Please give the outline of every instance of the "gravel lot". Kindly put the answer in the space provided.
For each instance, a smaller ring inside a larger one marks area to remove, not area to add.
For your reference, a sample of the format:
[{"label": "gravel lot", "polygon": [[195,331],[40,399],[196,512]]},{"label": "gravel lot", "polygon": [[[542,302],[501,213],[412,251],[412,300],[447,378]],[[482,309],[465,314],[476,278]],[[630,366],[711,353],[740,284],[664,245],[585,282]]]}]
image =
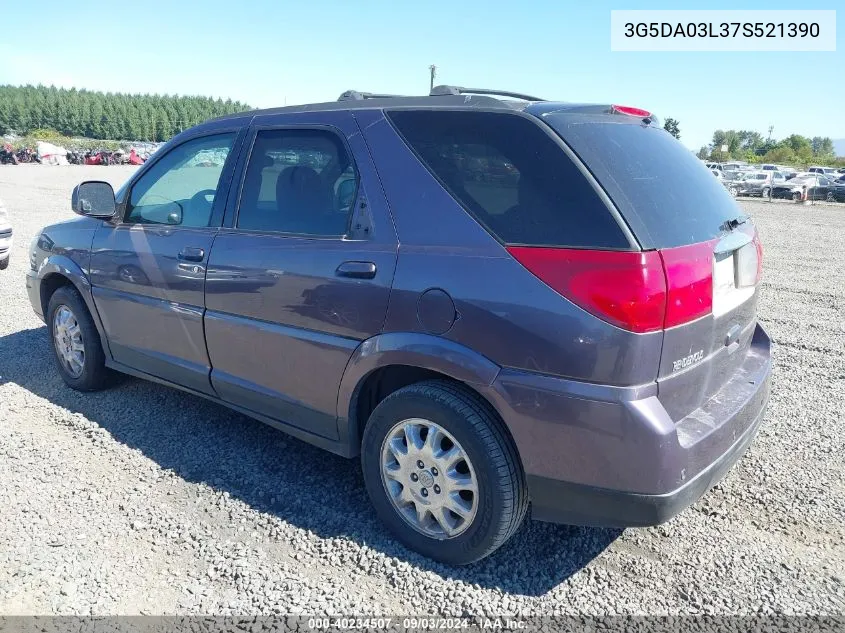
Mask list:
[{"label": "gravel lot", "polygon": [[0,614],[263,613],[456,614],[666,614],[845,613],[845,416],[845,205],[800,205],[742,201],[761,229],[766,252],[761,318],[773,338],[776,368],[767,420],[751,449],[724,481],[699,503],[662,527],[623,531],[576,528],[528,522],[507,546],[481,564],[456,570],[429,562],[394,543],[371,514],[357,463],[332,456],[216,405],[170,389],[129,378],[108,392],[81,395],[65,387],[51,363],[45,326],[32,314],[23,285],[28,243],[42,225],[71,216],[68,201],[73,184],[88,177],[120,184],[132,168],[0,166],[0,194],[12,216],[16,239],[10,268],[0,274]]}]

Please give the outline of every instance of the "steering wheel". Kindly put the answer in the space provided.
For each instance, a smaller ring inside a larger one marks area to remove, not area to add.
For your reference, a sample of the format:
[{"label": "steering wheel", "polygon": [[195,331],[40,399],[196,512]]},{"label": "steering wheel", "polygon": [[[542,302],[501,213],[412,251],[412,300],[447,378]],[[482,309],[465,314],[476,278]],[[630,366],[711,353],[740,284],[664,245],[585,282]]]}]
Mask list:
[{"label": "steering wheel", "polygon": [[[213,205],[214,197],[216,194],[216,189],[206,189],[198,192],[192,196],[189,202],[188,208],[190,216],[195,219],[204,218],[206,223],[199,222],[202,226],[206,225],[209,219]],[[194,222],[191,222],[192,225],[199,225]],[[209,195],[212,199],[209,200]]]}]

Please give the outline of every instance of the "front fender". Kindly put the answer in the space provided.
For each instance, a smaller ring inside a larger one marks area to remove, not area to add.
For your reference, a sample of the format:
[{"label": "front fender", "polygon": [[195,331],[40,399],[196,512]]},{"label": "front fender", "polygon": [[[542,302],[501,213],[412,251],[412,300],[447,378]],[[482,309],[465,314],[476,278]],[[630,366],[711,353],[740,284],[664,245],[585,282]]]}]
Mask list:
[{"label": "front fender", "polygon": [[357,423],[352,412],[358,394],[367,377],[374,371],[383,367],[394,365],[410,366],[435,371],[462,382],[480,387],[490,386],[496,378],[501,368],[488,358],[462,345],[441,337],[419,333],[398,332],[377,335],[362,342],[354,352],[347,364],[338,392],[337,411],[341,439],[351,442],[357,441]]},{"label": "front fender", "polygon": [[94,302],[92,290],[89,278],[78,264],[65,254],[49,254],[41,263],[36,274],[38,292],[41,302],[42,312],[45,322],[47,318],[47,303],[49,299],[45,296],[45,284],[51,286],[51,279],[55,276],[60,276],[70,281],[82,297],[99,333],[104,351],[110,358],[110,353],[102,323]]}]

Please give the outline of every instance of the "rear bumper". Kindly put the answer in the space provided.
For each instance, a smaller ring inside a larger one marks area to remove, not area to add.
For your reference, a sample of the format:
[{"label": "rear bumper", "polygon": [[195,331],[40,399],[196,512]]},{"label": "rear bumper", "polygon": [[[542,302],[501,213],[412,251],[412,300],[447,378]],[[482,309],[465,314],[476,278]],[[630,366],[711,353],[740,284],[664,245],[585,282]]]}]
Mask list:
[{"label": "rear bumper", "polygon": [[768,400],[771,370],[769,338],[758,324],[742,366],[711,400],[682,419],[673,421],[657,396],[657,384],[634,387],[612,387],[579,383],[557,378],[523,374],[502,370],[489,394],[512,433],[525,469],[535,519],[561,523],[610,527],[647,526],[664,522],[700,498],[711,487],[718,482],[747,449],[760,427]]},{"label": "rear bumper", "polygon": [[675,490],[665,494],[647,494],[627,492],[569,483],[541,477],[527,477],[532,500],[532,518],[548,522],[607,527],[640,527],[657,525],[668,520],[698,500],[713,486],[720,481],[735,463],[740,459],[752,442],[763,419],[764,409],[760,409],[754,421],[732,447],[691,480]]}]

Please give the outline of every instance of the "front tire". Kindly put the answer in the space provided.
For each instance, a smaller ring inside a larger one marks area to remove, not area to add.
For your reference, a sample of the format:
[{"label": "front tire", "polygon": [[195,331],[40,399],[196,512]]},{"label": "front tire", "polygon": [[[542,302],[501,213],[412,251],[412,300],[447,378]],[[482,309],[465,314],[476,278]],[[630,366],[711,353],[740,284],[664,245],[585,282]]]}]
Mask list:
[{"label": "front tire", "polygon": [[84,301],[76,289],[70,286],[62,286],[53,293],[48,304],[47,321],[53,355],[62,378],[67,385],[78,391],[96,391],[108,386],[113,373],[105,366],[105,357],[98,332]]},{"label": "front tire", "polygon": [[527,487],[516,450],[502,423],[490,405],[476,394],[456,383],[434,380],[409,385],[388,396],[373,410],[364,432],[361,457],[363,474],[368,493],[378,515],[398,539],[408,547],[430,558],[452,565],[465,565],[486,557],[506,542],[524,521],[528,503]]}]

